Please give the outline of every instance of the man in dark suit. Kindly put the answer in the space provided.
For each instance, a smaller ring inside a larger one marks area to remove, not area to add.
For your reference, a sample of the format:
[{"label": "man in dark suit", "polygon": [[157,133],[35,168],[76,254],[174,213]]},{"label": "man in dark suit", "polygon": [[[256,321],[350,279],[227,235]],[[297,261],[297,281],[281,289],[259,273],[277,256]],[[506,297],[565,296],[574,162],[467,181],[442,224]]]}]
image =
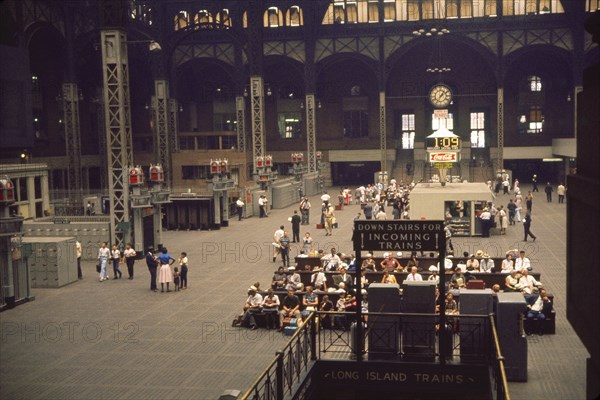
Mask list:
[{"label": "man in dark suit", "polygon": [[346,292],[352,288],[352,283],[353,283],[351,275],[347,273],[346,265],[344,263],[340,268],[340,273],[333,276],[334,286],[339,289],[340,283],[344,283],[345,288]]},{"label": "man in dark suit", "polygon": [[546,295],[545,297],[540,296],[539,289],[536,287],[532,287],[532,294],[525,296],[525,298],[527,305],[527,318],[530,322],[526,333],[529,335],[536,333],[543,336],[543,325],[546,318],[543,310],[548,308],[546,304],[549,300]]},{"label": "man in dark suit", "polygon": [[158,292],[157,285],[156,286],[157,271],[158,263],[155,256],[153,255],[154,250],[152,246],[148,247],[145,259],[151,276],[150,289],[155,292]]},{"label": "man in dark suit", "polygon": [[300,241],[299,237],[300,233],[300,230],[301,218],[298,214],[297,210],[294,210],[294,214],[291,218],[291,220],[293,235],[292,243],[296,243]]}]

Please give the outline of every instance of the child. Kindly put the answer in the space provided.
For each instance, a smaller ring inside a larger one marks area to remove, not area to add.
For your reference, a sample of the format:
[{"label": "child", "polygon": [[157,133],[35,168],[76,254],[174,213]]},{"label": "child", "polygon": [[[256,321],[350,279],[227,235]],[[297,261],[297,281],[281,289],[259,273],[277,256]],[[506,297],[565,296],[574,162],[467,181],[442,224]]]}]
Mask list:
[{"label": "child", "polygon": [[180,273],[178,267],[174,267],[174,274],[173,272],[174,281],[175,291],[179,291],[180,289]]},{"label": "child", "polygon": [[179,260],[179,264],[181,268],[180,279],[181,282],[180,287],[182,289],[187,289],[187,282],[188,264],[188,260],[187,253],[186,252],[182,252],[180,257]]}]

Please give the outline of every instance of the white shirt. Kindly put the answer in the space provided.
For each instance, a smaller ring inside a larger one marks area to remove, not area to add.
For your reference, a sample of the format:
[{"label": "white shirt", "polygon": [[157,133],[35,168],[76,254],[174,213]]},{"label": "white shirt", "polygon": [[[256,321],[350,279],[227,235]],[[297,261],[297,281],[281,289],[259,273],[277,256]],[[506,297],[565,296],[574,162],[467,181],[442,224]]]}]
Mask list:
[{"label": "white shirt", "polygon": [[258,201],[259,206],[265,206],[267,203],[268,202],[266,198],[260,197]]},{"label": "white shirt", "polygon": [[284,233],[285,232],[281,229],[279,229],[275,231],[274,236],[274,241],[278,243],[279,243],[279,240],[283,237]]},{"label": "white shirt", "polygon": [[266,306],[270,304],[272,305],[274,304],[278,306],[280,305],[280,303],[279,296],[278,296],[274,294],[272,298],[271,299],[268,295],[264,297],[264,298],[261,304],[262,306]]},{"label": "white shirt", "polygon": [[188,263],[188,258],[187,256],[182,258],[181,257],[179,264],[181,266],[186,265],[187,267]]},{"label": "white shirt", "polygon": [[324,273],[320,271],[312,274],[311,279],[312,284],[316,287],[320,287],[323,286],[324,282],[326,282],[326,277]]},{"label": "white shirt", "polygon": [[530,260],[526,257],[523,258],[519,257],[515,259],[515,269],[520,270],[521,270],[524,268],[531,270],[531,264]]},{"label": "white shirt", "polygon": [[98,258],[102,257],[109,258],[110,256],[110,251],[107,247],[105,248],[101,248],[99,249]]},{"label": "white shirt", "polygon": [[76,243],[76,254],[77,258],[80,258],[82,255],[82,247],[80,242],[78,240]]},{"label": "white shirt", "polygon": [[128,249],[125,249],[123,253],[124,257],[129,258],[127,257],[132,257],[136,256],[136,253],[134,249],[132,248]]},{"label": "white shirt", "polygon": [[489,220],[491,217],[491,213],[489,211],[485,211],[481,213],[480,218],[483,220]]},{"label": "white shirt", "polygon": [[[243,207],[244,206],[244,202],[239,199],[236,201],[236,205],[239,207]],[[259,200],[259,205],[260,203],[260,198]]]},{"label": "white shirt", "polygon": [[120,251],[117,249],[111,251],[111,255],[113,259],[120,259],[121,255]]},{"label": "white shirt", "polygon": [[566,189],[564,185],[559,185],[557,188],[557,194],[562,196],[563,195],[565,194]]},{"label": "white shirt", "polygon": [[489,273],[492,271],[490,270],[494,268],[494,262],[491,258],[489,259],[482,259],[479,266],[480,267],[480,271],[483,272]]},{"label": "white shirt", "polygon": [[250,295],[247,300],[246,303],[253,307],[262,305],[263,301],[263,299],[261,295],[257,293],[254,296]]},{"label": "white shirt", "polygon": [[381,210],[377,213],[376,218],[378,220],[387,220],[387,216],[385,212]]},{"label": "white shirt", "polygon": [[532,288],[535,286],[539,286],[542,284],[536,280],[533,276],[529,275],[525,276],[522,276],[519,281],[519,284],[523,287],[523,291],[528,294],[532,294]]},{"label": "white shirt", "polygon": [[413,274],[414,273],[409,273],[406,279],[406,281],[423,281],[421,274],[417,273]]},{"label": "white shirt", "polygon": [[435,274],[437,275],[431,275],[428,277],[428,281],[435,281],[437,285],[438,283],[439,285],[439,275]]},{"label": "white shirt", "polygon": [[321,260],[325,262],[325,265],[326,269],[337,269],[337,265],[341,262],[340,258],[335,253],[334,255],[328,254],[321,258]]},{"label": "white shirt", "polygon": [[531,308],[532,311],[536,311],[541,312],[543,309],[543,301],[541,296],[538,296],[537,300],[535,302]]},{"label": "white shirt", "polygon": [[501,272],[504,273],[509,273],[514,269],[513,266],[513,260],[504,259],[502,262],[502,267]]}]

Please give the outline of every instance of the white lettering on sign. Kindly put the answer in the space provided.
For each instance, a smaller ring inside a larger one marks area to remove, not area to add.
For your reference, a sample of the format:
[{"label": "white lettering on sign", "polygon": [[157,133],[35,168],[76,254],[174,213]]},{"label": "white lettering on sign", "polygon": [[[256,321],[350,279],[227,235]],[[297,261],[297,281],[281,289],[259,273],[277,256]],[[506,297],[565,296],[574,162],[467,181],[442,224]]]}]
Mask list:
[{"label": "white lettering on sign", "polygon": [[432,162],[456,162],[457,160],[457,154],[452,152],[446,152],[442,153],[429,153],[429,161]]},{"label": "white lettering on sign", "polygon": [[397,372],[390,372],[368,371],[366,377],[366,379],[370,381],[382,381],[399,382],[403,382],[407,380],[407,376],[405,373]]},{"label": "white lettering on sign", "polygon": [[[475,382],[474,378],[458,374],[428,373],[408,373],[396,371],[389,372],[385,371],[365,371],[364,379],[368,381],[393,382],[433,383],[434,384],[467,384]],[[357,381],[364,377],[358,371],[354,370],[343,371],[345,370],[332,370],[324,374],[324,378],[328,378],[334,380],[352,380]]]}]

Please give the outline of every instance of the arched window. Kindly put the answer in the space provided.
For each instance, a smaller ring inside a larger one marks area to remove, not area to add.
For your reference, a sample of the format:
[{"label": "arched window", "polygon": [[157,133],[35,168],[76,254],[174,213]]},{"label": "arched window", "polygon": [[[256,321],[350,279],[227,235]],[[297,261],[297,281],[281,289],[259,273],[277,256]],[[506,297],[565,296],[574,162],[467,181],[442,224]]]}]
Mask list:
[{"label": "arched window", "polygon": [[187,11],[183,10],[178,12],[174,18],[174,30],[176,31],[187,28],[189,24],[189,15]]},{"label": "arched window", "polygon": [[291,26],[293,27],[298,26],[302,26],[303,24],[303,20],[302,9],[298,6],[292,6],[287,10],[286,17],[286,26]]},{"label": "arched window", "polygon": [[283,26],[283,12],[277,7],[269,7],[264,14],[264,27],[270,27],[270,28]]},{"label": "arched window", "polygon": [[529,91],[532,92],[541,92],[542,90],[542,81],[540,77],[538,76],[532,75],[527,78]]},{"label": "arched window", "polygon": [[194,17],[194,21],[195,29],[209,29],[213,28],[213,18],[211,14],[206,10],[201,10],[196,13]]},{"label": "arched window", "polygon": [[232,27],[229,11],[228,9],[223,9],[223,10],[217,13],[216,16],[215,21],[217,26],[226,29],[228,29]]}]

